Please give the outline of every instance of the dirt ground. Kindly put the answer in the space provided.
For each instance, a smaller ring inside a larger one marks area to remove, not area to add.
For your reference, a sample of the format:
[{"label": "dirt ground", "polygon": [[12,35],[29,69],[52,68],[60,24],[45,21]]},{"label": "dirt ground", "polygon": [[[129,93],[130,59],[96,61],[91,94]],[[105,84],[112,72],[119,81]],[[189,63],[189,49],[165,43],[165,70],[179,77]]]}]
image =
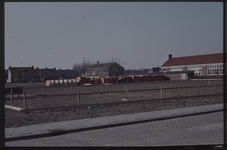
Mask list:
[{"label": "dirt ground", "polygon": [[[169,97],[184,96],[197,95],[197,84],[207,87],[199,88],[199,92],[201,95],[210,94],[218,94],[223,93],[223,86],[212,87],[207,85],[223,85],[223,80],[209,80],[211,81],[203,80],[195,80],[193,81],[165,81],[153,82],[133,83],[99,86],[101,85],[83,86],[79,86],[71,87],[67,86],[59,87],[44,87],[42,91],[42,87],[32,88],[24,88],[24,92],[28,93],[27,100],[27,108],[40,108],[60,106],[68,106],[77,104],[77,96],[75,95],[70,96],[48,97],[44,98],[38,97],[31,99],[28,95],[38,95],[43,93],[48,95],[61,94],[77,93],[78,90],[81,93],[97,92],[104,91],[102,92],[111,91],[123,91],[127,88],[129,89],[128,97],[130,101],[137,100],[151,99],[160,98],[160,90],[153,90],[161,87],[165,88],[176,87],[189,87],[190,85],[195,88],[179,89],[175,89],[163,90],[163,97],[165,98]],[[64,110],[42,111],[37,112],[23,113],[13,110],[5,108],[5,127],[17,127],[38,124],[71,120],[89,118],[108,116],[144,112],[154,111],[168,109],[196,106],[211,104],[223,103],[223,96],[214,96],[212,97],[204,97],[189,99],[177,99],[166,101],[147,102],[139,103],[115,105],[111,105],[96,107]],[[81,104],[87,104],[119,102],[123,102],[122,99],[126,98],[125,92],[118,93],[113,93],[81,95]],[[23,107],[23,98],[19,99],[15,99],[12,106]],[[139,89],[151,89],[147,91],[130,92],[130,90],[137,90]],[[10,105],[10,98],[5,98],[5,104]]]}]

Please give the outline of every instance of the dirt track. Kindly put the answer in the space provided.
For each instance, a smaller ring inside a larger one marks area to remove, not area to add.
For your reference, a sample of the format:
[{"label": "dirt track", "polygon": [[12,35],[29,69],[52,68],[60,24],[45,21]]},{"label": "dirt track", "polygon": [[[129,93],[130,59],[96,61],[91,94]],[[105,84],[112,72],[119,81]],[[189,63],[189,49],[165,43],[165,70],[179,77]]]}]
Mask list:
[{"label": "dirt track", "polygon": [[[160,110],[167,109],[195,106],[210,104],[223,103],[223,96],[216,96],[214,97],[205,97],[190,99],[179,99],[164,101],[129,104],[115,105],[111,105],[103,107],[85,108],[66,110],[43,111],[37,112],[25,113],[21,113],[14,110],[5,109],[5,127],[16,127],[51,122],[55,122],[69,120],[88,118],[107,116],[125,114]],[[137,83],[120,84],[116,85],[107,85],[102,87],[102,92],[108,91],[125,90],[125,88],[129,88],[129,93],[128,97],[130,101],[137,100],[160,98],[160,90],[155,90],[134,92],[130,92],[130,90],[143,89],[156,89],[161,87],[162,84],[163,88],[176,87],[183,87],[190,86],[190,81],[167,81],[163,82]],[[210,87],[206,85],[208,85],[208,81],[205,80],[201,81],[192,81],[191,84],[193,88],[187,89],[167,90],[163,90],[163,97],[171,97],[182,96],[197,95],[197,83],[199,83],[199,86],[207,86],[207,88],[200,88],[200,94],[217,94],[223,92],[223,86],[214,87]],[[41,98],[41,97],[33,99],[28,98],[27,103],[27,107],[30,108],[53,107],[54,106],[68,106],[77,104],[77,99],[75,94],[74,96],[54,97]],[[81,104],[88,104],[113,102],[122,101],[126,96],[124,92],[119,93],[94,94],[90,95],[81,95]],[[82,93],[89,92],[101,92],[101,86],[99,85],[97,86],[88,86],[72,87],[71,93],[75,93],[78,91]],[[70,87],[65,87],[53,88],[44,88],[44,94],[50,95],[57,94],[70,94]],[[25,92],[34,95],[43,93],[41,87],[33,89],[25,88]],[[23,99],[14,100],[14,106],[23,107]],[[209,85],[219,85],[224,82],[221,80],[211,80]],[[10,105],[10,100],[6,99],[4,103]]]}]

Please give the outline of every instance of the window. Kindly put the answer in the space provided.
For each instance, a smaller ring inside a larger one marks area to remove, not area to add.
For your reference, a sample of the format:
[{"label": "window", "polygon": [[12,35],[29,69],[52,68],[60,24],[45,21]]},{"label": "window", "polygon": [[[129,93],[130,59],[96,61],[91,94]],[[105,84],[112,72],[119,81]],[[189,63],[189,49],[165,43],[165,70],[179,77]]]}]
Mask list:
[{"label": "window", "polygon": [[212,74],[212,69],[208,69],[208,75]]},{"label": "window", "polygon": [[183,68],[171,68],[170,71],[183,71]]},{"label": "window", "polygon": [[214,69],[213,72],[213,74],[219,74],[219,69]]},{"label": "window", "polygon": [[223,65],[218,66],[220,67],[219,72],[219,74],[223,75]]},{"label": "window", "polygon": [[206,67],[208,68],[208,75],[216,75],[223,74],[223,65],[214,65]]}]

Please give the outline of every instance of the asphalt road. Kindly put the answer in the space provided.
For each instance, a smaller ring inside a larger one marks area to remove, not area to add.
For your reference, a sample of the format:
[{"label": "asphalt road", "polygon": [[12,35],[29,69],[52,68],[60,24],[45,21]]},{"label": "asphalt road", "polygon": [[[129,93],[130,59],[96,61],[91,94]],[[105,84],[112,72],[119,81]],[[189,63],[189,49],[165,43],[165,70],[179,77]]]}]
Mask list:
[{"label": "asphalt road", "polygon": [[12,146],[21,147],[19,146],[28,147],[34,146],[37,147],[50,147],[48,146],[55,147],[70,147],[77,146],[75,147],[102,146],[163,146],[169,146],[202,145],[221,145],[224,143],[223,122],[223,112],[218,112],[214,113],[210,113],[201,115],[190,116],[164,120],[160,121],[155,121],[144,123],[123,126],[101,129],[86,131],[79,132],[57,136],[51,137],[42,138],[26,140],[7,142],[5,144],[6,147],[14,147]]}]

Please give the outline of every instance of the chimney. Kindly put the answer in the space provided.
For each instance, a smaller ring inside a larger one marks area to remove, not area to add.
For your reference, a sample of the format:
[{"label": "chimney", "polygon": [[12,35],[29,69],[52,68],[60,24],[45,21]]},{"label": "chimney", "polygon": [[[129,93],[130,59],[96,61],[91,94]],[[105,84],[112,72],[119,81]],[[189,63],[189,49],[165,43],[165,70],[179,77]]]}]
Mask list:
[{"label": "chimney", "polygon": [[56,67],[54,67],[54,70],[56,70]]},{"label": "chimney", "polygon": [[97,61],[97,64],[99,64],[99,61]]},{"label": "chimney", "polygon": [[169,59],[173,58],[172,57],[172,54],[169,54]]}]

